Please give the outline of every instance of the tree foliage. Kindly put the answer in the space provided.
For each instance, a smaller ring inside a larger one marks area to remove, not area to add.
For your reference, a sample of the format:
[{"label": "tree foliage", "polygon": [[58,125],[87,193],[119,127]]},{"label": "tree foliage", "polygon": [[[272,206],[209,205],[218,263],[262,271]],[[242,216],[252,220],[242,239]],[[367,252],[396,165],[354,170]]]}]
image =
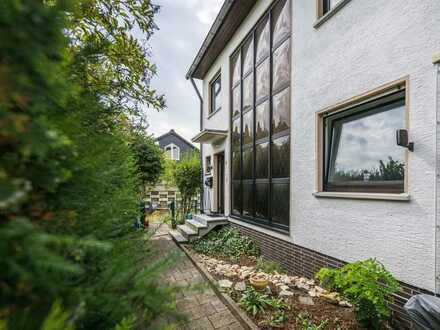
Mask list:
[{"label": "tree foliage", "polygon": [[157,283],[158,275],[171,261],[172,257],[150,262],[152,254],[142,233],[134,232],[132,224],[137,215],[140,185],[144,175],[133,142],[138,136],[132,123],[140,118],[139,107],[142,103],[159,110],[164,104],[163,99],[149,88],[149,80],[155,68],[147,59],[146,47],[132,37],[131,29],[135,28],[149,36],[155,29],[153,15],[159,9],[148,1],[135,0],[119,1],[94,0],[64,1],[5,0],[0,2],[0,140],[0,271],[0,324],[10,329],[113,328],[119,324],[119,328],[146,326],[162,315],[172,312],[172,290]]}]

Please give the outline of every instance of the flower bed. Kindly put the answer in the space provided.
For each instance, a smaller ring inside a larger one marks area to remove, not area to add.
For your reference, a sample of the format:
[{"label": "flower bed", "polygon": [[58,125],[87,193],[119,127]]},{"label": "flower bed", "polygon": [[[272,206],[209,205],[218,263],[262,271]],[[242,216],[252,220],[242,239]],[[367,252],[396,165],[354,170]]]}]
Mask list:
[{"label": "flower bed", "polygon": [[[233,299],[261,329],[303,329],[307,330],[342,329],[362,329],[356,319],[353,306],[337,293],[328,291],[316,284],[314,280],[296,276],[290,276],[282,272],[281,267],[275,263],[266,261],[258,256],[258,249],[247,237],[242,237],[233,229],[226,227],[220,231],[211,233],[208,237],[193,243],[190,247],[197,256],[198,260],[218,283],[219,288]],[[250,282],[252,276],[259,277],[259,281],[267,279],[267,286],[262,290],[255,289]]]}]

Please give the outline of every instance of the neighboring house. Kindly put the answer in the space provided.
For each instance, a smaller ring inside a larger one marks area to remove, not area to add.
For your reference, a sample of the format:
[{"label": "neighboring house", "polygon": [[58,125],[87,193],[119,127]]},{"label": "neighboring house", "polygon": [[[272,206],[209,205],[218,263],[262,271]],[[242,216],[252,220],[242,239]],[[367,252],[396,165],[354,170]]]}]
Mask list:
[{"label": "neighboring house", "polygon": [[[158,145],[164,150],[167,157],[172,160],[177,161],[181,160],[185,153],[191,152],[197,149],[189,142],[178,134],[172,129],[169,132],[160,136],[156,140]],[[180,193],[176,187],[170,186],[165,182],[160,182],[155,186],[148,190],[146,197],[146,201],[147,205],[151,205],[160,209],[167,209],[172,201],[176,201],[178,204],[181,200],[181,196]],[[198,198],[194,201],[197,202]]]},{"label": "neighboring house", "polygon": [[422,292],[440,293],[440,203],[439,156],[440,138],[439,123],[440,1],[378,0],[373,1],[351,0],[225,1],[186,77],[202,80],[201,131],[192,141],[200,144],[205,174],[214,177],[208,212],[221,212],[242,231],[260,242],[263,254],[277,260],[294,273],[311,277],[322,266],[336,267],[348,262],[375,257],[402,282],[403,290],[393,305],[395,319],[405,324],[407,320],[400,307],[411,295]]}]

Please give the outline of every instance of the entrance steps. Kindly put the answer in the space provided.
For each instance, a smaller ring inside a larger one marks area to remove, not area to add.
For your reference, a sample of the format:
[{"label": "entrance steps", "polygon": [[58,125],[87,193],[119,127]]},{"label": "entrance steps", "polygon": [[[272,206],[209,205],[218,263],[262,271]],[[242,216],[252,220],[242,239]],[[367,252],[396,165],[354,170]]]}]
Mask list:
[{"label": "entrance steps", "polygon": [[185,224],[177,226],[177,230],[173,230],[169,232],[172,238],[178,243],[184,243],[195,240],[204,236],[217,226],[227,224],[228,222],[227,218],[223,216],[211,216],[204,214],[197,214],[199,215],[194,215],[193,219],[187,220],[186,219]]}]

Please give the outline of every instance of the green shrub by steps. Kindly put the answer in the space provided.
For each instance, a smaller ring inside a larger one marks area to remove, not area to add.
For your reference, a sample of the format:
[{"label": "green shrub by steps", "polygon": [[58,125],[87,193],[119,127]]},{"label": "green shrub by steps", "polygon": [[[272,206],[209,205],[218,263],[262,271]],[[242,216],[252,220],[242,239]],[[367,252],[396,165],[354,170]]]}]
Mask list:
[{"label": "green shrub by steps", "polygon": [[400,288],[398,283],[391,273],[387,271],[383,265],[374,259],[369,259],[348,264],[339,269],[335,269],[323,268],[317,273],[316,277],[326,289],[338,292],[356,306],[356,315],[360,323],[368,329],[380,329],[383,322],[389,318],[391,314],[388,304],[388,299],[393,293],[398,292]]},{"label": "green shrub by steps", "polygon": [[246,236],[242,236],[238,230],[230,226],[224,226],[223,228],[211,232],[206,236],[192,243],[194,250],[207,255],[229,257],[233,259],[238,259],[243,256],[259,256],[259,249],[255,242]]}]

